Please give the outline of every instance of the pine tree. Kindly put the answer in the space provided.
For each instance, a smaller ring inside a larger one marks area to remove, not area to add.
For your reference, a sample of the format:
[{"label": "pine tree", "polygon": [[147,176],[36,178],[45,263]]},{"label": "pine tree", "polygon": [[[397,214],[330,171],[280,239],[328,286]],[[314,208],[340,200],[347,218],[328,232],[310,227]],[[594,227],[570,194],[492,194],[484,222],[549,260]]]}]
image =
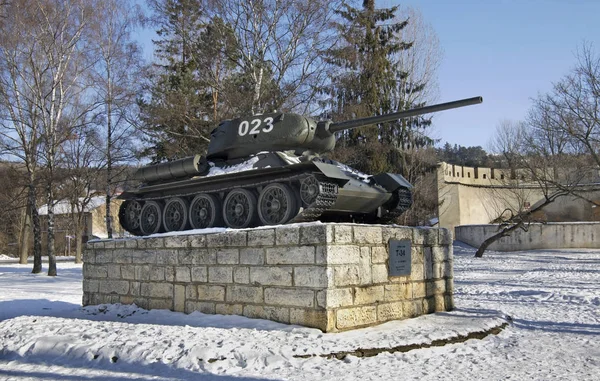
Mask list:
[{"label": "pine tree", "polygon": [[[397,56],[401,51],[412,48],[412,42],[402,41],[399,36],[411,20],[405,19],[397,22],[398,6],[376,10],[374,0],[364,0],[362,10],[348,5],[338,12],[341,20],[337,27],[343,42],[340,47],[331,51],[328,60],[334,68],[330,86],[323,91],[329,96],[328,102],[329,116],[335,120],[341,120],[385,114],[421,106],[416,104],[407,104],[400,95],[407,91],[417,92],[423,89],[425,83],[410,83],[405,80],[410,74],[398,64]],[[340,133],[337,156],[356,158],[356,162],[352,163],[363,170],[371,172],[387,170],[399,171],[401,167],[407,166],[401,150],[410,147],[432,145],[433,141],[418,130],[429,123],[427,119],[414,118],[410,120],[403,120],[360,128]]]},{"label": "pine tree", "polygon": [[154,41],[156,49],[155,53],[159,61],[153,68],[148,86],[150,94],[150,100],[141,100],[140,104],[148,138],[152,146],[146,154],[151,156],[154,162],[184,157],[205,151],[209,140],[209,134],[212,128],[213,102],[210,92],[205,90],[201,77],[198,47],[200,46],[201,36],[206,29],[206,20],[202,0],[152,0],[150,4],[155,16],[155,23],[158,27],[157,34],[161,39]]}]

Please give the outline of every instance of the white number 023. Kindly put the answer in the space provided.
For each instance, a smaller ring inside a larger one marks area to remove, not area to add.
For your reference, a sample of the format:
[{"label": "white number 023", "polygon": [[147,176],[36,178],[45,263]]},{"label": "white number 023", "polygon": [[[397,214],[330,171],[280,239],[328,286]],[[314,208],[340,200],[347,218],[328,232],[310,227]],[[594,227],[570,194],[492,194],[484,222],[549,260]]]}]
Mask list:
[{"label": "white number 023", "polygon": [[[261,132],[267,133],[273,130],[274,126],[272,117],[268,117],[263,120],[259,119],[255,119],[250,122],[246,120],[241,122],[238,128],[238,132],[239,136],[245,136],[246,134],[255,135]],[[261,129],[260,127],[264,125],[266,126]]]}]

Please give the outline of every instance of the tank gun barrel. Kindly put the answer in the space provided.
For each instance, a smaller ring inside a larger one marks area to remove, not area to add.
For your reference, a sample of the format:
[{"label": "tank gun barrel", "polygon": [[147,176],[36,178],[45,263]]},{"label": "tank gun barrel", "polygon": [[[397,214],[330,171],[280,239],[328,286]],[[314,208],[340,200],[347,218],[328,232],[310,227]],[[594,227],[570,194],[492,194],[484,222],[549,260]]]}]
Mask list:
[{"label": "tank gun barrel", "polygon": [[483,99],[481,96],[449,102],[401,111],[394,113],[340,122],[331,123],[328,127],[328,131],[332,133],[344,130],[363,126],[391,121],[414,116],[424,114],[473,105],[482,103]]}]

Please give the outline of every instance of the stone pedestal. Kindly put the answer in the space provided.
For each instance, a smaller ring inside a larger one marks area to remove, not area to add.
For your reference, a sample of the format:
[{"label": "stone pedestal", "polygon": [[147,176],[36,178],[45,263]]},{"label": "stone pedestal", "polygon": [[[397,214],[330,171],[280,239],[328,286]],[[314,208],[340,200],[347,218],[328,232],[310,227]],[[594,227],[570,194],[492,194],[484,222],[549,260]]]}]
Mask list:
[{"label": "stone pedestal", "polygon": [[[314,223],[203,234],[97,241],[88,243],[84,253],[83,305],[94,305],[108,303],[134,304],[147,309],[167,309],[188,313],[195,311],[211,314],[234,314],[318,328],[327,333],[375,325],[391,320],[408,318],[438,311],[447,311],[453,308],[452,236],[446,229],[437,229],[374,225]],[[389,240],[411,241],[410,276],[389,276]]]}]

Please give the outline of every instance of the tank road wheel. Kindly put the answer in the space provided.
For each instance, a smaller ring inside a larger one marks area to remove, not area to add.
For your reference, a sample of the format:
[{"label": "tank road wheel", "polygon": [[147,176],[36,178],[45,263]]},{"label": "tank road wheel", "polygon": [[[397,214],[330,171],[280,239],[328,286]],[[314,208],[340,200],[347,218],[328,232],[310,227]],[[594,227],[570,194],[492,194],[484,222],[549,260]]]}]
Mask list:
[{"label": "tank road wheel", "polygon": [[256,213],[256,206],[257,202],[256,197],[253,193],[245,189],[236,189],[229,192],[224,201],[223,216],[224,221],[227,226],[233,228],[245,228],[251,226],[255,219]]},{"label": "tank road wheel", "polygon": [[311,205],[316,199],[319,193],[319,184],[317,179],[313,176],[309,176],[301,181],[300,188],[300,196],[302,201],[305,206]]},{"label": "tank road wheel", "polygon": [[141,233],[140,228],[140,224],[139,217],[141,213],[142,206],[140,202],[136,200],[125,200],[121,205],[119,211],[119,221],[122,227],[130,233],[135,235],[139,235]]},{"label": "tank road wheel", "polygon": [[169,199],[165,205],[163,212],[162,217],[164,228],[167,232],[174,231],[178,231],[185,230],[188,220],[188,203],[186,200],[179,197],[174,197],[176,198]]},{"label": "tank road wheel", "polygon": [[210,194],[198,194],[193,200],[190,207],[189,219],[191,226],[195,229],[199,229],[208,228],[221,225],[221,203],[218,197]]},{"label": "tank road wheel", "polygon": [[258,211],[259,217],[263,224],[268,225],[273,225],[284,224],[293,218],[297,213],[298,209],[295,194],[289,186],[279,183],[274,183],[265,187],[260,194],[258,201]]},{"label": "tank road wheel", "polygon": [[159,203],[154,201],[149,201],[144,204],[141,210],[140,219],[140,229],[143,235],[148,235],[153,234],[159,232],[162,226],[162,209]]}]

